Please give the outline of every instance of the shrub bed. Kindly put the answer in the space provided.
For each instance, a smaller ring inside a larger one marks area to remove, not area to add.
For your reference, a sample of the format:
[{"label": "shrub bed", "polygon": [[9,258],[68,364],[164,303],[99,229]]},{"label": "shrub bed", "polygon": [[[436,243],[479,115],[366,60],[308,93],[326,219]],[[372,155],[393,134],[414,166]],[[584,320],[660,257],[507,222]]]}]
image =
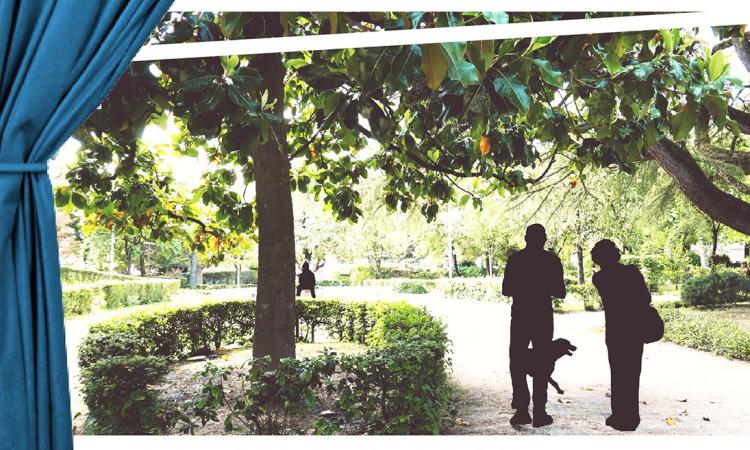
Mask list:
[{"label": "shrub bed", "polygon": [[447,298],[480,300],[487,301],[510,302],[510,298],[506,297],[502,295],[502,279],[493,277],[489,278],[447,278],[438,280],[437,287],[438,291]]},{"label": "shrub bed", "polygon": [[[142,386],[158,382],[162,372],[159,365],[143,358],[156,358],[167,363],[174,363],[195,355],[204,355],[219,351],[225,346],[251,344],[254,324],[254,301],[243,300],[215,303],[143,313],[94,325],[80,347],[79,356],[86,403],[91,411],[85,426],[87,433],[114,430],[121,434],[163,432],[173,428],[179,416],[183,431],[189,431],[210,420],[218,420],[216,408],[227,407],[230,411],[224,426],[230,431],[240,430],[260,434],[279,431],[277,422],[299,408],[311,408],[320,402],[316,392],[323,382],[336,394],[333,416],[314,420],[313,427],[321,434],[337,432],[347,425],[374,433],[437,433],[440,428],[440,419],[447,414],[446,356],[448,343],[444,325],[420,308],[403,303],[349,302],[334,300],[297,300],[298,339],[313,341],[316,328],[324,328],[328,335],[342,341],[360,342],[370,346],[366,352],[355,355],[337,355],[330,353],[302,360],[284,360],[279,368],[272,368],[266,359],[251,360],[241,368],[219,369],[209,365],[201,376],[201,398],[182,406],[180,414],[156,396],[142,393]],[[148,416],[122,422],[134,411],[123,411],[123,404],[109,399],[100,374],[118,370],[113,365],[130,366],[133,358],[137,363],[128,376],[148,379],[122,386],[123,391],[110,398],[124,398],[131,395],[148,401],[140,407],[144,414],[151,415],[153,410],[171,419],[160,423],[157,430],[150,428]],[[222,382],[229,374],[228,370],[248,382],[247,389],[231,395],[224,391]],[[286,397],[285,406],[262,401],[270,395]],[[260,416],[272,422],[264,425],[241,419]],[[264,383],[260,386],[251,380],[261,375]]]},{"label": "shrub bed", "polygon": [[582,302],[586,311],[598,311],[602,309],[602,302],[596,287],[591,283],[586,283],[582,285],[574,284],[570,284],[566,286],[567,293],[576,295]]},{"label": "shrub bed", "polygon": [[126,282],[122,282],[110,283],[103,285],[104,299],[104,304],[107,309],[111,309],[129,306],[141,305],[157,303],[169,301],[172,295],[179,287],[179,280],[161,279],[146,279],[142,280],[130,280]]},{"label": "shrub bed", "polygon": [[405,281],[407,282],[402,282],[396,285],[394,291],[398,293],[409,294],[424,294],[428,293],[428,289],[421,283],[412,281]]},{"label": "shrub bed", "polygon": [[656,307],[665,323],[665,330],[664,339],[680,345],[711,352],[731,358],[750,361],[750,333],[738,325],[727,319],[704,316],[673,304],[663,303],[656,303]]},{"label": "shrub bed", "polygon": [[[236,285],[235,272],[234,270],[215,270],[211,271],[203,271],[203,285]],[[245,285],[253,285],[257,284],[257,270],[253,269],[243,268],[240,275],[240,284]]]},{"label": "shrub bed", "polygon": [[696,275],[688,279],[684,284],[681,291],[681,300],[687,304],[694,305],[718,305],[734,303],[750,299],[750,279],[734,271],[728,270],[705,273]]}]

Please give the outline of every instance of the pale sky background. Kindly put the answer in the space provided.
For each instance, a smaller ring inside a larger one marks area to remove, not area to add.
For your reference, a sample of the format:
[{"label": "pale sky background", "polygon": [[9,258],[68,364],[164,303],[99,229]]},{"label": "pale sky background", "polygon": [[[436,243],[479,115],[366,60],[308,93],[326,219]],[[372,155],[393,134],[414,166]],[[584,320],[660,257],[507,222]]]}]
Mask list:
[{"label": "pale sky background", "polygon": [[[190,189],[200,186],[201,180],[197,174],[202,174],[207,167],[218,168],[215,164],[210,164],[203,152],[197,157],[184,157],[172,156],[162,159],[160,163],[162,168],[171,171],[176,180]],[[49,164],[50,168],[49,172],[54,186],[63,182],[67,168],[75,161],[77,151],[80,147],[80,143],[71,137],[61,148],[53,160]],[[152,146],[172,143],[172,136],[178,132],[177,128],[171,120],[164,129],[155,125],[151,125],[146,128],[141,140],[147,145]],[[731,75],[740,79],[746,84],[750,81],[750,75],[745,69],[731,46],[724,51],[730,56]],[[699,30],[698,37],[707,42],[709,46],[715,45],[719,40],[707,26]],[[238,180],[231,190],[241,194],[245,191],[244,181],[239,173]],[[369,151],[362,152],[363,156],[368,155],[377,149],[377,142],[371,141]],[[251,200],[254,196],[253,184],[246,191],[247,200]]]}]

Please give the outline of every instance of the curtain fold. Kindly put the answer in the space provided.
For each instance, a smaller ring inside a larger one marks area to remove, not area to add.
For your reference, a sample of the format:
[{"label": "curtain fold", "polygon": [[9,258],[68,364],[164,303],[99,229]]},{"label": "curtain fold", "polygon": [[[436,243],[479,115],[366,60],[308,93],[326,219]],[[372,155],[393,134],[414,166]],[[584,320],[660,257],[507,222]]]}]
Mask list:
[{"label": "curtain fold", "polygon": [[117,0],[95,1],[65,0],[0,0],[0,447],[17,450],[66,450],[72,448],[70,404],[54,204],[51,185],[45,169],[46,162],[101,102],[166,12],[173,0]]}]

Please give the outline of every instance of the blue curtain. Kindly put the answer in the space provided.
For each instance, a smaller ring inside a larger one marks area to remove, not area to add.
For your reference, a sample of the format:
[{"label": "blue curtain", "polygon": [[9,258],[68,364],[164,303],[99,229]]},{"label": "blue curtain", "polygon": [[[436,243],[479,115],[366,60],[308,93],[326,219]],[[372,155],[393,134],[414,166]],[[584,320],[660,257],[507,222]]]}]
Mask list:
[{"label": "blue curtain", "polygon": [[50,182],[46,172],[46,162],[101,102],[166,12],[173,0],[0,0],[0,448],[18,450],[72,449],[70,408],[54,205]]}]

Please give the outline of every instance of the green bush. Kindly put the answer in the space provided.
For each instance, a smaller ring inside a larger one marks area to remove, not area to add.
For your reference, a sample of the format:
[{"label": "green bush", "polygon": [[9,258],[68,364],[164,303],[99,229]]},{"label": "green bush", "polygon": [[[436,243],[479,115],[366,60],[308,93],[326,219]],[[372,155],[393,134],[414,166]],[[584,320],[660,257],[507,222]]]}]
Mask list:
[{"label": "green bush", "polygon": [[317,281],[317,286],[320,287],[333,287],[344,286],[346,285],[344,280],[336,279],[330,279],[326,280],[321,280]]},{"label": "green bush", "polygon": [[484,276],[484,270],[480,267],[472,263],[467,263],[466,262],[458,264],[458,272],[461,277],[473,278],[482,277]]},{"label": "green bush", "polygon": [[122,435],[159,434],[172,428],[176,418],[175,412],[160,399],[158,392],[149,387],[161,382],[169,370],[169,365],[164,358],[149,356],[119,356],[101,359],[84,368],[82,372],[82,392],[89,412],[85,422],[84,429],[87,434],[115,434]]},{"label": "green bush", "polygon": [[257,286],[253,284],[238,285],[232,284],[214,284],[212,285],[198,285],[197,288],[201,290],[217,290],[226,289],[247,288],[251,288]]},{"label": "green bush", "polygon": [[489,278],[451,278],[438,280],[437,288],[442,295],[448,298],[477,300],[486,301],[509,302],[509,298],[502,295],[502,282],[501,278],[487,277]]},{"label": "green bush", "polygon": [[349,279],[351,285],[361,285],[366,280],[375,278],[375,275],[372,269],[368,266],[357,266],[352,269]]},{"label": "green bush", "polygon": [[424,294],[428,293],[428,289],[419,282],[409,281],[399,283],[395,288],[394,291],[398,293],[411,294]]},{"label": "green bush", "polygon": [[[418,308],[405,303],[353,302],[333,300],[297,300],[298,338],[313,341],[315,326],[324,328],[330,337],[369,345],[371,349],[360,355],[335,357],[330,354],[301,361],[285,360],[279,370],[269,370],[261,360],[251,360],[240,373],[246,383],[239,395],[228,397],[217,384],[225,372],[213,368],[202,375],[202,396],[195,402],[189,402],[183,410],[203,424],[216,418],[216,408],[225,407],[231,411],[225,424],[229,429],[260,433],[278,431],[293,411],[301,411],[300,406],[310,407],[318,401],[311,390],[321,388],[315,377],[321,377],[331,389],[336,386],[335,418],[317,421],[315,426],[318,433],[334,432],[342,425],[355,423],[369,431],[380,433],[431,433],[439,430],[440,420],[447,412],[446,355],[449,347],[444,324],[430,316],[424,308]],[[114,358],[155,357],[166,363],[183,360],[190,356],[215,352],[223,346],[235,344],[245,345],[251,343],[254,323],[254,301],[228,301],[135,314],[94,325],[80,347],[79,358],[84,384],[96,384],[97,373],[87,369]],[[116,417],[119,405],[106,403],[103,399],[87,398],[87,404],[108,404],[109,411],[98,413],[100,417]],[[283,404],[260,404],[273,395],[284,398]],[[184,430],[191,431],[198,425],[183,416]],[[131,394],[141,397],[140,382],[133,381]],[[362,382],[370,383],[372,390],[369,396],[359,390]],[[84,395],[102,396],[103,390],[89,389]],[[157,402],[153,408],[164,408]],[[333,367],[337,374],[331,379]],[[259,376],[264,383],[256,383]]]},{"label": "green bush", "polygon": [[136,280],[107,284],[103,286],[105,307],[109,309],[138,305],[158,303],[169,301],[174,292],[179,288],[179,280],[163,279],[145,279],[143,280]]},{"label": "green bush", "polygon": [[750,361],[750,333],[742,327],[727,319],[712,317],[696,312],[666,304],[655,304],[665,324],[665,330],[664,339],[685,346],[711,352],[731,358]]},{"label": "green bush", "polygon": [[95,284],[91,285],[77,285],[69,287],[63,287],[62,297],[64,314],[67,317],[85,314],[91,312],[94,297],[101,293],[101,286]]},{"label": "green bush", "polygon": [[742,275],[736,272],[728,270],[717,272],[711,272],[691,277],[684,284],[681,291],[681,298],[684,303],[691,305],[718,305],[735,303],[750,298],[750,280]]},{"label": "green bush", "polygon": [[586,311],[598,311],[602,309],[602,302],[596,287],[591,283],[586,283],[582,285],[572,284],[566,287],[568,293],[576,295],[582,302]]}]

